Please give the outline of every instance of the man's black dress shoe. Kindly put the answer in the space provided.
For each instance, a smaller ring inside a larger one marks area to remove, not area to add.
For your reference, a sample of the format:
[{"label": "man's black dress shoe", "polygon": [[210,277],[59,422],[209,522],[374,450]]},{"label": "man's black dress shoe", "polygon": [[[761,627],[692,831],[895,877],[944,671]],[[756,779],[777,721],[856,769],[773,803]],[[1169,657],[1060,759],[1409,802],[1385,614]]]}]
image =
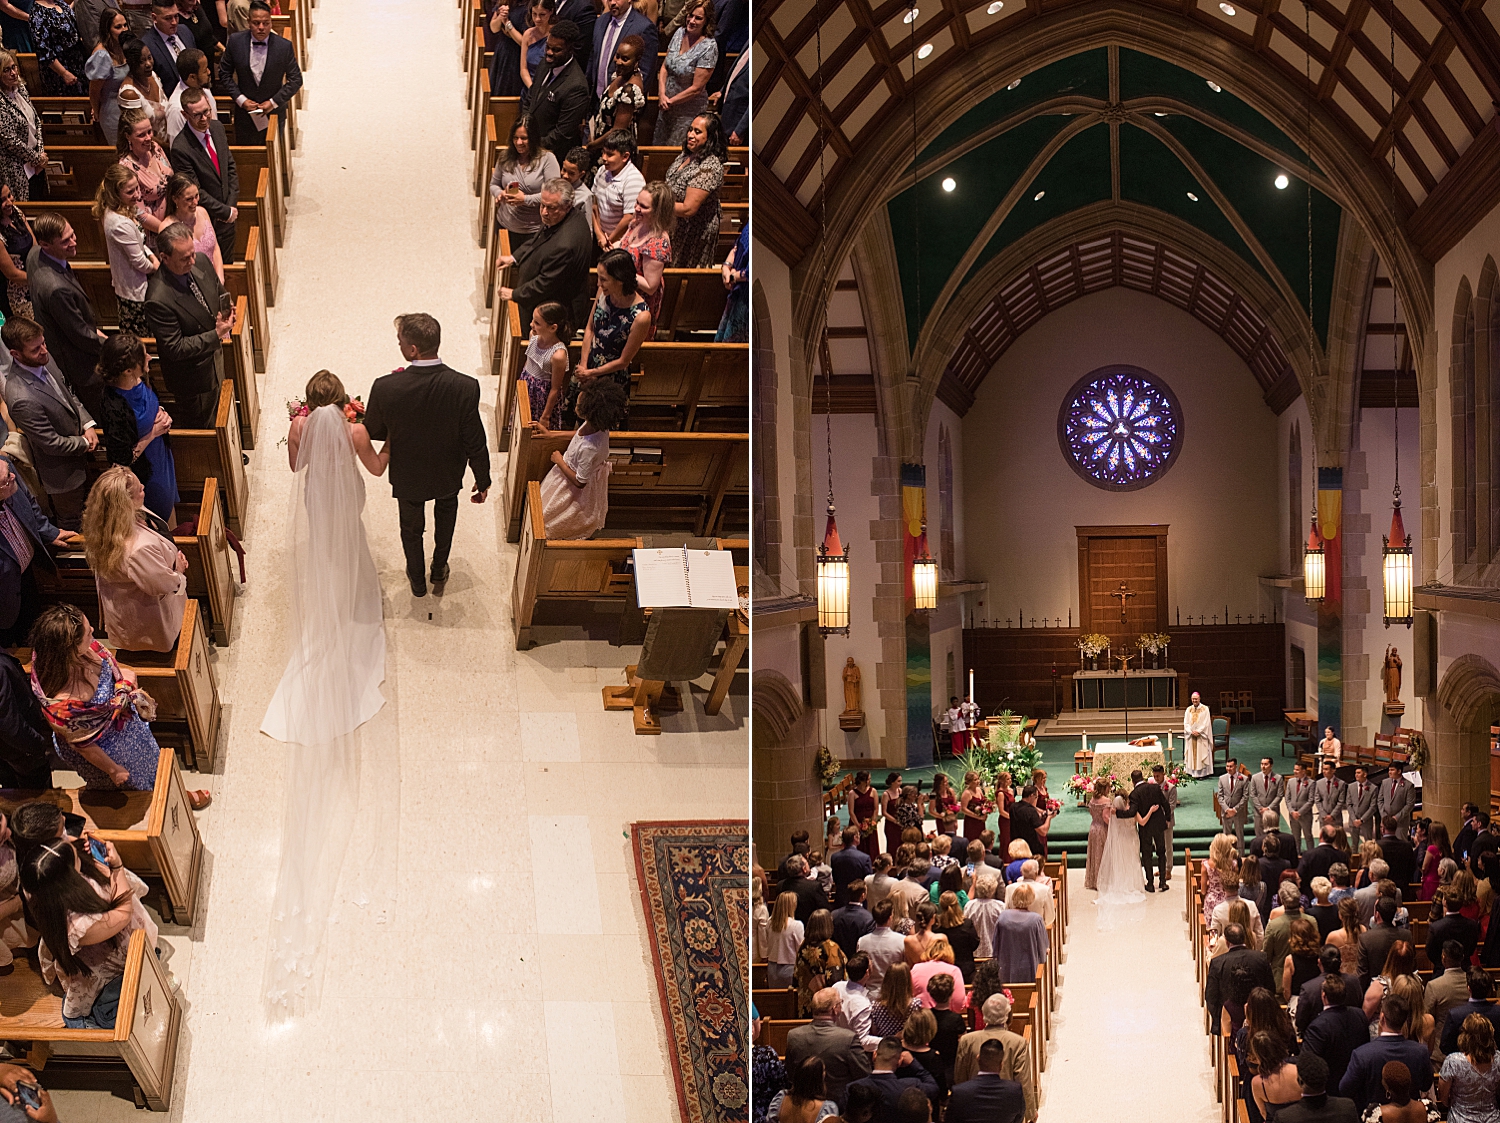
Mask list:
[{"label": "man's black dress shoe", "polygon": [[420,575],[416,577],[409,577],[409,581],[412,593],[416,598],[424,597],[427,593],[427,588],[426,583]]},{"label": "man's black dress shoe", "polygon": [[434,567],[431,571],[430,576],[430,580],[433,585],[437,585],[444,584],[449,579],[450,571],[449,565],[445,563],[440,569]]}]

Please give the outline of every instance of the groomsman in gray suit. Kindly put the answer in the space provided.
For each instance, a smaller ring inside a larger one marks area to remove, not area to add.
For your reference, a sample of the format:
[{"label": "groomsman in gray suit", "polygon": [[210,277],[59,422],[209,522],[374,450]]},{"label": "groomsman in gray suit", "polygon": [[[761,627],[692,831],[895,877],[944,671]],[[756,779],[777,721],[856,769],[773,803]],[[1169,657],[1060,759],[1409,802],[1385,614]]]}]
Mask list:
[{"label": "groomsman in gray suit", "polygon": [[1350,787],[1337,777],[1334,762],[1326,759],[1323,764],[1323,776],[1314,784],[1314,804],[1318,819],[1318,828],[1327,823],[1331,822],[1339,826],[1343,826],[1343,813],[1346,808]]},{"label": "groomsman in gray suit", "polygon": [[1397,834],[1402,837],[1409,835],[1416,797],[1414,787],[1402,774],[1399,765],[1391,764],[1388,770],[1388,777],[1379,784],[1378,809],[1382,819],[1388,816],[1396,818],[1398,822]]},{"label": "groomsman in gray suit", "polygon": [[1300,762],[1295,762],[1292,775],[1285,783],[1285,796],[1290,828],[1299,854],[1311,849],[1314,844],[1312,825],[1314,809],[1314,783],[1307,775],[1304,765]]},{"label": "groomsman in gray suit", "polygon": [[1243,846],[1243,836],[1246,820],[1246,811],[1249,794],[1249,783],[1247,778],[1240,770],[1235,759],[1227,759],[1225,773],[1218,779],[1217,788],[1222,831],[1235,839],[1237,850]]},{"label": "groomsman in gray suit", "polygon": [[1379,838],[1378,790],[1376,785],[1369,781],[1368,770],[1364,765],[1355,767],[1355,780],[1348,786],[1347,801],[1349,816],[1349,836],[1351,847],[1356,851],[1365,840],[1375,840]]},{"label": "groomsman in gray suit", "polygon": [[1265,832],[1266,827],[1262,813],[1267,810],[1276,811],[1279,824],[1280,812],[1280,804],[1284,795],[1283,780],[1274,773],[1272,758],[1266,757],[1261,760],[1259,773],[1251,778],[1249,803],[1254,813],[1255,836],[1258,840]]}]

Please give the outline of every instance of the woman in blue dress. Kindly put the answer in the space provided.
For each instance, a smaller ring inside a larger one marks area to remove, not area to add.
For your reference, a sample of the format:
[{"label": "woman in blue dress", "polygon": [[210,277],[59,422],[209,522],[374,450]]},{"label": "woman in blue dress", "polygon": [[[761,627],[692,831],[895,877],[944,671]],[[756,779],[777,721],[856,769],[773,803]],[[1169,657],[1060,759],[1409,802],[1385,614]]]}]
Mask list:
[{"label": "woman in blue dress", "polygon": [[105,8],[101,14],[98,27],[99,45],[87,59],[84,72],[89,82],[88,93],[94,118],[107,145],[115,146],[121,109],[118,98],[119,89],[129,74],[122,43],[127,31],[127,22],[124,16],[114,8]]},{"label": "woman in blue dress", "polygon": [[99,421],[104,428],[106,452],[111,462],[131,468],[145,489],[145,506],[171,526],[175,524],[173,509],[179,498],[169,432],[172,421],[145,378],[146,352],[138,338],[124,331],[108,338],[102,346],[97,370],[106,384]]}]

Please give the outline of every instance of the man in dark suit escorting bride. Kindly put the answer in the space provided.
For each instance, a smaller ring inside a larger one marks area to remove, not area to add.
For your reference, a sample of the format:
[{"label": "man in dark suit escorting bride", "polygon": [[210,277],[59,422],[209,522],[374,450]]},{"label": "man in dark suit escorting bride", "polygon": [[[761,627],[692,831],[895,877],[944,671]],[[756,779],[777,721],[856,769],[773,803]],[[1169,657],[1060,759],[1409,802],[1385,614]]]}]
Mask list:
[{"label": "man in dark suit escorting bride", "polygon": [[[1138,823],[1140,860],[1144,872],[1146,892],[1166,891],[1171,868],[1171,855],[1165,852],[1166,831],[1170,810],[1165,791],[1155,783],[1147,782],[1142,771],[1136,768],[1130,775],[1134,786],[1130,796],[1130,809],[1134,814]],[[1153,856],[1158,873],[1158,883],[1154,888],[1152,880]]]},{"label": "man in dark suit escorting bride", "polygon": [[399,522],[408,578],[414,597],[426,596],[428,576],[424,556],[425,510],[428,501],[434,502],[434,544],[429,578],[435,587],[445,583],[449,575],[449,556],[466,464],[474,474],[471,503],[484,503],[491,485],[489,455],[479,410],[480,388],[477,380],[446,367],[437,356],[442,336],[439,323],[429,314],[416,313],[396,317],[397,343],[408,366],[374,380],[363,422],[372,441],[387,441],[391,452],[390,481],[399,506]]}]

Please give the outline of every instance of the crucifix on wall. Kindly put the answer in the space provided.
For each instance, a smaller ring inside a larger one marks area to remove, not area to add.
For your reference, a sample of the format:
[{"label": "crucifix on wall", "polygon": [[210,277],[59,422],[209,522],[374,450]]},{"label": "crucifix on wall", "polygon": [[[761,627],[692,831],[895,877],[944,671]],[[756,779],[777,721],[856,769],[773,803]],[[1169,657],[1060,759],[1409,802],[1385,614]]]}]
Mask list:
[{"label": "crucifix on wall", "polygon": [[1135,597],[1137,594],[1128,590],[1127,583],[1122,581],[1119,586],[1118,590],[1112,593],[1108,594],[1111,598],[1118,598],[1120,602],[1120,618],[1123,623],[1126,619],[1126,599]]}]

